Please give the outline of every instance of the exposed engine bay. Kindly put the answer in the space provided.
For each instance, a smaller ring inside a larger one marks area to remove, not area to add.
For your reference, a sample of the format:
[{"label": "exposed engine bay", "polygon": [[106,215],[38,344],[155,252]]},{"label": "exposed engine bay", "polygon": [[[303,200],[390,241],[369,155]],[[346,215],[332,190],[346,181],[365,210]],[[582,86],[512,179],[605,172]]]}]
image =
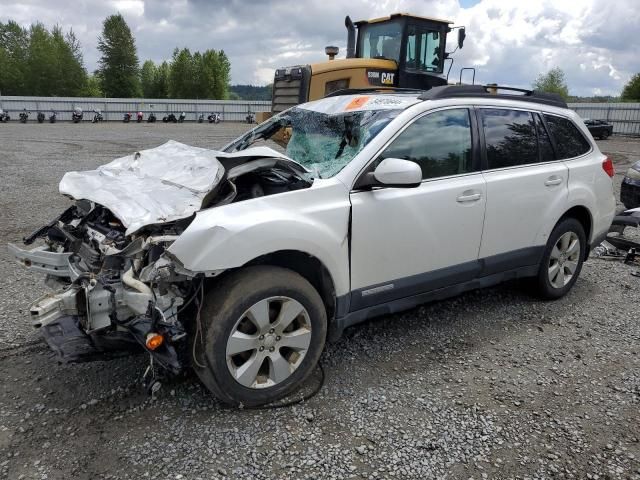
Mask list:
[{"label": "exposed engine bay", "polygon": [[150,353],[154,362],[171,373],[179,373],[190,361],[187,334],[200,307],[204,273],[185,270],[165,251],[189,226],[198,211],[232,203],[309,187],[313,180],[304,167],[269,148],[256,148],[230,154],[191,147],[175,142],[169,142],[157,148],[139,152],[88,172],[69,172],[61,181],[60,192],[75,199],[75,203],[53,220],[23,239],[26,246],[40,241],[40,246],[27,251],[11,244],[8,249],[26,268],[46,274],[45,283],[54,291],[36,301],[30,308],[32,321],[61,361],[76,362],[145,350]]}]

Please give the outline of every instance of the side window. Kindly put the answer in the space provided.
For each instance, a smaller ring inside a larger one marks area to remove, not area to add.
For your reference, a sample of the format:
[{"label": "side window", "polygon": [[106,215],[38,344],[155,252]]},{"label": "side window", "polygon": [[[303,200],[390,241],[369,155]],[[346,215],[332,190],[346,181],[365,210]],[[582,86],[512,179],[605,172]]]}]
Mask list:
[{"label": "side window", "polygon": [[587,153],[591,148],[589,143],[571,120],[565,118],[552,115],[544,115],[546,122],[555,141],[558,153],[560,159],[564,159],[573,158]]},{"label": "side window", "polygon": [[553,149],[550,138],[542,121],[538,113],[534,114],[535,118],[536,127],[538,135],[538,141],[540,152],[540,162],[546,162],[555,160],[555,157]]},{"label": "side window", "polygon": [[538,152],[537,137],[533,117],[530,112],[504,109],[482,109],[482,126],[484,130],[488,168],[491,169],[538,163]]},{"label": "side window", "polygon": [[460,108],[440,111],[423,116],[414,122],[395,139],[380,156],[376,163],[385,158],[398,158],[414,161],[422,168],[422,179],[427,179],[472,172],[472,156],[471,123],[468,109]]}]

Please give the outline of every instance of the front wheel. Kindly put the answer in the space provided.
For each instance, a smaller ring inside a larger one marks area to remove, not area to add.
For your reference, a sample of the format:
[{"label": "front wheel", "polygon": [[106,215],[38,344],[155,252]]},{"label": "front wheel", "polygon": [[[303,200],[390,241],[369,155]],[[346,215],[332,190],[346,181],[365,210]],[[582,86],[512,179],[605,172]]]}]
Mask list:
[{"label": "front wheel", "polygon": [[558,299],[568,293],[575,283],[580,273],[585,256],[586,244],[586,236],[583,227],[580,222],[573,218],[566,218],[556,225],[549,238],[541,262],[536,280],[538,292],[543,299]]},{"label": "front wheel", "polygon": [[206,297],[201,311],[200,326],[196,325],[194,339],[195,345],[193,362],[195,370],[202,381],[216,396],[226,403],[234,405],[257,406],[270,403],[282,398],[300,386],[315,368],[324,347],[327,329],[326,311],[320,295],[308,281],[295,272],[284,268],[268,266],[255,266],[234,272],[214,286]]}]

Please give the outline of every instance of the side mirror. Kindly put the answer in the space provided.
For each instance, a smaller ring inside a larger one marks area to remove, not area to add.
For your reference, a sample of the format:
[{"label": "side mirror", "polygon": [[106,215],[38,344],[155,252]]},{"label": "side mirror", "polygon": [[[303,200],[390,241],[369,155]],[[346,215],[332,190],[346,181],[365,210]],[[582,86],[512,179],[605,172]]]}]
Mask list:
[{"label": "side mirror", "polygon": [[462,27],[458,29],[458,47],[460,50],[463,46],[466,35],[465,27]]},{"label": "side mirror", "polygon": [[373,172],[367,173],[356,183],[355,188],[387,187],[402,188],[410,188],[419,186],[422,181],[422,172],[420,167],[414,162],[408,160],[393,158],[386,158],[380,163]]}]

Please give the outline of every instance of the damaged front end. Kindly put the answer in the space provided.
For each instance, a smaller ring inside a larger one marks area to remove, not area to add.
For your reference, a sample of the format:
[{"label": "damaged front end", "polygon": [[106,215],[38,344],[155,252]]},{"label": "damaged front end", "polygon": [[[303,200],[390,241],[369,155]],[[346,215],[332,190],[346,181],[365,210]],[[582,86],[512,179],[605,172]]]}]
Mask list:
[{"label": "damaged front end", "polygon": [[152,364],[176,374],[189,364],[187,330],[188,308],[200,305],[204,278],[221,272],[187,270],[167,250],[197,217],[200,210],[312,186],[312,181],[304,167],[270,148],[259,147],[229,154],[170,141],[161,146],[117,159],[92,171],[66,173],[60,183],[60,192],[76,202],[53,220],[23,239],[26,246],[39,242],[39,246],[28,250],[9,243],[9,252],[26,268],[46,275],[45,283],[54,291],[37,300],[29,309],[33,325],[41,330],[46,341],[62,362],[79,362],[145,350],[151,354]]},{"label": "damaged front end", "polygon": [[45,283],[55,291],[42,297],[29,307],[33,325],[41,330],[44,338],[61,361],[80,362],[138,351],[147,350],[158,364],[174,374],[183,368],[179,353],[181,340],[187,335],[178,315],[188,299],[193,296],[196,289],[193,278],[176,273],[171,260],[163,252],[186,227],[190,220],[177,221],[148,229],[136,235],[125,236],[125,226],[106,208],[86,200],[79,200],[52,222],[24,239],[25,244],[31,244],[40,238],[45,245],[26,251],[10,243],[9,250],[27,269],[47,274]]}]

